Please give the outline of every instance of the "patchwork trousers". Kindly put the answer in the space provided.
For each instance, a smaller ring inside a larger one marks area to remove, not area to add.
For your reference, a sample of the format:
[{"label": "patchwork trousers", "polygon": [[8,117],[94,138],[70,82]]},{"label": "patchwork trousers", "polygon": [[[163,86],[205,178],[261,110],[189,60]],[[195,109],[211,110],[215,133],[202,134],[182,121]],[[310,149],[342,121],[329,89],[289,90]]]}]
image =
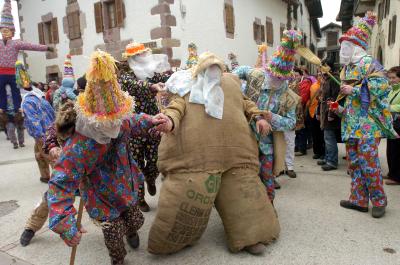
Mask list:
[{"label": "patchwork trousers", "polygon": [[387,198],[384,191],[378,149],[380,139],[370,138],[372,139],[349,139],[346,144],[347,155],[349,162],[349,168],[352,179],[351,186],[351,193],[349,201],[354,204],[363,207],[368,207],[369,201],[370,199],[374,207],[387,206]]}]

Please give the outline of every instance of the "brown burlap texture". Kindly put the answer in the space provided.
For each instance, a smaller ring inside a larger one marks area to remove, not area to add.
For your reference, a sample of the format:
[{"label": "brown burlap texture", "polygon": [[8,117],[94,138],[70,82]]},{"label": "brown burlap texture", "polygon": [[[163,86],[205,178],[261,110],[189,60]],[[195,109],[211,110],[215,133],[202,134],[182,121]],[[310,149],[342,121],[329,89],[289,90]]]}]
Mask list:
[{"label": "brown burlap texture", "polygon": [[215,205],[223,222],[229,248],[233,252],[237,252],[241,250],[245,247],[259,243],[267,244],[278,238],[280,231],[280,226],[274,209],[268,197],[264,186],[258,176],[258,168],[239,168],[237,169],[232,169],[224,173],[222,177],[221,186],[216,199]]}]

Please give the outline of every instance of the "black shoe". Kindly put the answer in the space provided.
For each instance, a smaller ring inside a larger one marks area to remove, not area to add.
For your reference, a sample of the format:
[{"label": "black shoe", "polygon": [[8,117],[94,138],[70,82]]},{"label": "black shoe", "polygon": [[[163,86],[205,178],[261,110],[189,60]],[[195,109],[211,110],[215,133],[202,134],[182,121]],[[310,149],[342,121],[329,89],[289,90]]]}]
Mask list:
[{"label": "black shoe", "polygon": [[386,207],[384,206],[380,207],[373,207],[372,210],[372,217],[375,218],[380,218],[384,216]]},{"label": "black shoe", "polygon": [[306,152],[298,151],[300,152],[296,152],[295,155],[296,156],[304,156],[308,153]]},{"label": "black shoe", "polygon": [[281,189],[281,186],[275,179],[274,182],[275,189]]},{"label": "black shoe", "polygon": [[49,181],[50,180],[46,178],[42,178],[41,176],[40,180],[42,183],[46,183],[46,185]]},{"label": "black shoe", "polygon": [[13,144],[13,148],[16,149],[20,148],[19,147],[18,144],[14,143],[16,144]]},{"label": "black shoe", "polygon": [[322,160],[318,161],[317,160],[317,165],[321,166],[326,165],[326,161]]},{"label": "black shoe", "polygon": [[344,208],[349,209],[356,210],[362,212],[368,212],[368,207],[364,207],[358,206],[354,204],[347,200],[341,200],[340,202],[340,206]]},{"label": "black shoe", "polygon": [[127,241],[130,247],[134,248],[132,249],[137,249],[139,247],[140,243],[139,235],[137,233],[133,234],[135,235],[127,236]]},{"label": "black shoe", "polygon": [[155,196],[157,191],[155,183],[150,183],[152,184],[147,183],[147,189],[148,193],[152,196]]},{"label": "black shoe", "polygon": [[322,156],[317,154],[315,154],[313,155],[313,159],[316,159],[314,160],[322,158]]},{"label": "black shoe", "polygon": [[31,241],[35,234],[35,232],[34,231],[29,229],[25,229],[20,238],[20,244],[25,247],[25,246],[29,245],[30,241]]},{"label": "black shoe", "polygon": [[281,176],[285,174],[285,171],[281,171],[278,175],[277,177]]},{"label": "black shoe", "polygon": [[295,170],[289,170],[287,171],[286,172],[287,176],[291,178],[296,178],[297,176],[297,174],[293,171]]},{"label": "black shoe", "polygon": [[22,148],[26,146],[25,145],[24,143],[20,143],[19,146],[20,147]]},{"label": "black shoe", "polygon": [[138,207],[139,205],[139,209],[143,212],[148,212],[150,211],[150,207],[149,206],[145,200],[141,201],[140,200]]},{"label": "black shoe", "polygon": [[327,165],[324,165],[321,167],[323,171],[328,171],[337,170],[337,167],[334,167],[330,165],[326,164]]}]

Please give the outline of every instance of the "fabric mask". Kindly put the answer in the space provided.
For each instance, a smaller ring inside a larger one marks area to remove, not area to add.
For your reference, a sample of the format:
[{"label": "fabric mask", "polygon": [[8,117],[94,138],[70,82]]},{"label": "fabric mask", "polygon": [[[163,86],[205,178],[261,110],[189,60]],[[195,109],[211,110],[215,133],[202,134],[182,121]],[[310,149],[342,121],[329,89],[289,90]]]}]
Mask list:
[{"label": "fabric mask", "polygon": [[170,66],[168,62],[168,57],[163,54],[155,54],[145,53],[145,54],[134,56],[128,59],[129,66],[134,72],[136,76],[139,80],[145,80],[153,77],[155,73],[162,73],[166,71],[170,70]]},{"label": "fabric mask", "polygon": [[353,63],[354,64],[359,62],[363,57],[367,55],[366,51],[364,49],[353,43],[348,41],[344,41],[341,43],[340,56],[340,63],[344,65],[349,65],[347,64]]}]

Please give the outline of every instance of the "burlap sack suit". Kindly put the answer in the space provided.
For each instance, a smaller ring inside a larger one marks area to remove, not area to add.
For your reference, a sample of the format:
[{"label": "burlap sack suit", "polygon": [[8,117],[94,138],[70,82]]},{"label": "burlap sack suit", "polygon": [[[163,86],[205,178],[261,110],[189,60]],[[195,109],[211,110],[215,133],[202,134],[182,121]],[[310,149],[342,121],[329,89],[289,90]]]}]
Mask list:
[{"label": "burlap sack suit", "polygon": [[[159,157],[158,166],[161,173],[166,177],[161,190],[157,215],[150,231],[148,249],[152,254],[167,254],[176,252],[187,246],[195,243],[201,236],[205,230],[214,204],[223,222],[229,247],[232,252],[237,252],[248,246],[259,243],[268,244],[279,236],[280,226],[272,205],[269,201],[264,187],[258,176],[259,169],[258,150],[258,145],[249,125],[250,120],[262,113],[252,101],[242,95],[238,78],[231,74],[223,74],[220,85],[224,94],[223,116],[221,120],[206,114],[204,105],[189,103],[189,95],[174,97],[164,113],[174,121],[174,130],[170,134],[163,136],[159,149]],[[199,64],[194,71],[194,76],[212,65],[218,65],[223,69],[222,62],[210,53],[206,58],[200,56]]]}]

